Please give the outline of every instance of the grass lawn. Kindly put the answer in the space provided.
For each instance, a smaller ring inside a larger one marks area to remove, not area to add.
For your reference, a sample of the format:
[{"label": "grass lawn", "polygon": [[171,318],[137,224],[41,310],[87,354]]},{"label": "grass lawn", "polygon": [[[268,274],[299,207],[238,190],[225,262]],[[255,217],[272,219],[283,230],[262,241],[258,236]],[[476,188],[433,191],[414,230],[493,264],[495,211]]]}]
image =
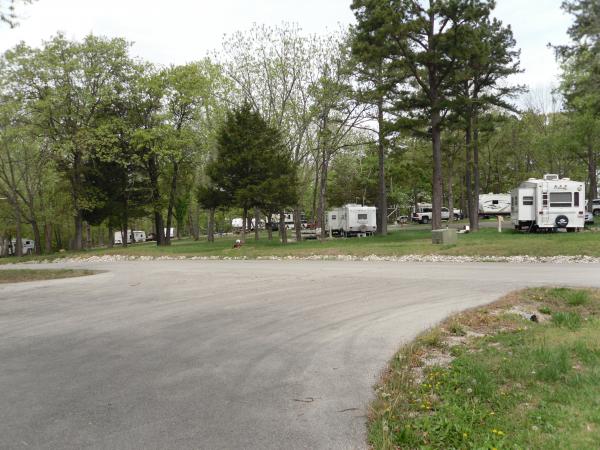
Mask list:
[{"label": "grass lawn", "polygon": [[53,269],[44,269],[40,270],[36,269],[20,269],[14,270],[0,270],[0,283],[11,283],[42,280],[66,278],[90,275],[97,273],[96,271],[87,270],[61,269],[57,270]]},{"label": "grass lawn", "polygon": [[[377,397],[372,406],[369,424],[369,442],[375,449],[418,448],[456,448],[491,449],[496,448],[597,449],[600,438],[600,290],[547,289],[528,289],[511,295],[493,305],[459,314],[421,336],[400,351],[392,361],[377,390]],[[538,315],[538,323],[526,319],[525,313]]]},{"label": "grass lawn", "polygon": [[[384,237],[378,236],[363,238],[335,238],[322,242],[315,240],[292,242],[284,246],[278,240],[268,241],[265,233],[258,242],[251,235],[247,237],[245,245],[239,249],[232,248],[234,240],[239,237],[230,235],[218,238],[215,243],[209,243],[203,239],[196,241],[188,239],[174,240],[170,247],[158,247],[152,242],[132,245],[126,248],[121,247],[97,249],[78,252],[67,252],[51,255],[52,258],[101,255],[107,254],[159,256],[164,255],[235,257],[255,258],[261,256],[275,256],[346,255],[365,256],[373,254],[384,256],[398,256],[412,254],[466,255],[471,256],[506,256],[525,255],[536,256],[577,255],[600,256],[600,231],[586,231],[579,233],[529,234],[517,233],[509,229],[500,234],[495,229],[485,228],[477,233],[458,235],[458,245],[446,246],[432,245],[430,231],[426,226],[419,229],[397,230]],[[19,260],[12,258],[3,258],[0,262],[4,263],[40,259],[40,257],[24,257]]]}]

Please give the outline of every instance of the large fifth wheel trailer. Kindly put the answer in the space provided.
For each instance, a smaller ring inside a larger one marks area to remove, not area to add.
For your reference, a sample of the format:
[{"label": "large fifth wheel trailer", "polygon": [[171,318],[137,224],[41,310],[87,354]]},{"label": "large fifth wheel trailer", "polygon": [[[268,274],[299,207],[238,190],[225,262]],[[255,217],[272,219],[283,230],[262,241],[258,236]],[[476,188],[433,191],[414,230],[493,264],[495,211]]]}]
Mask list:
[{"label": "large fifth wheel trailer", "polygon": [[568,178],[561,178],[554,174],[546,174],[542,179],[530,178],[511,192],[511,220],[516,229],[520,230],[535,231],[540,230],[553,231],[560,230],[575,231],[584,227],[585,213],[585,186],[583,182],[574,181]]}]

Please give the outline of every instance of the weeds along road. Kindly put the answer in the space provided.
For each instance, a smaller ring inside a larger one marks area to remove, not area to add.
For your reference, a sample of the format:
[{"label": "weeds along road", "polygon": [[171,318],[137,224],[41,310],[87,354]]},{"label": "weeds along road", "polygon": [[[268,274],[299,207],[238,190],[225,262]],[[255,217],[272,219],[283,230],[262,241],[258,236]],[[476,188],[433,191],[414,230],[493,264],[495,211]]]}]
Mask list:
[{"label": "weeds along road", "polygon": [[0,448],[5,449],[235,449],[353,449],[365,447],[365,420],[374,382],[400,345],[452,312],[490,302],[520,287],[550,284],[600,287],[600,265],[430,264],[311,261],[154,261],[104,264],[52,264],[47,267],[82,267],[108,271],[91,277],[35,282],[0,286]]}]

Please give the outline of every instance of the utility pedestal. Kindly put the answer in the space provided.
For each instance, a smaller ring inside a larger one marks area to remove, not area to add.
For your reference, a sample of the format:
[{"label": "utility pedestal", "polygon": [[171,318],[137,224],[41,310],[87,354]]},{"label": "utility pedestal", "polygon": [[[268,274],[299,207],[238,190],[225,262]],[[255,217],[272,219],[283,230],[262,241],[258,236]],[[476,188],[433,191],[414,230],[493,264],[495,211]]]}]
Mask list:
[{"label": "utility pedestal", "polygon": [[440,244],[449,245],[457,243],[457,233],[455,229],[446,228],[444,229],[432,230],[432,244]]}]

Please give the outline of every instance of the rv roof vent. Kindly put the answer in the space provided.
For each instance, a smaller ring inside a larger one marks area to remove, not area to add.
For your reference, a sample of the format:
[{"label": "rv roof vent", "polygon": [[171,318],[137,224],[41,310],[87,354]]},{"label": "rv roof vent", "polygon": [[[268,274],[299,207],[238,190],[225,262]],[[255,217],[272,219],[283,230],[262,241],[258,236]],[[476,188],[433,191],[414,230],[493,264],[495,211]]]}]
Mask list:
[{"label": "rv roof vent", "polygon": [[562,178],[563,181],[570,181],[570,178]]},{"label": "rv roof vent", "polygon": [[559,176],[556,174],[545,174],[544,176],[544,180],[549,181],[554,181],[559,180]]},{"label": "rv roof vent", "polygon": [[538,179],[534,178],[529,178],[528,181],[535,181]]}]

